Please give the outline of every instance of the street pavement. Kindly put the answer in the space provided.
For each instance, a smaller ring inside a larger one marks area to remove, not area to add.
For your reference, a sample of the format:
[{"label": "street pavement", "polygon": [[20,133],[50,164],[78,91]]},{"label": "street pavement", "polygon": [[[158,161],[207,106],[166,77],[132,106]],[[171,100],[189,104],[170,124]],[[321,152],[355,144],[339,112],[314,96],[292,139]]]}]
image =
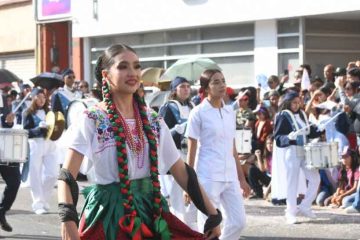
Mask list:
[{"label": "street pavement", "polygon": [[[347,215],[342,209],[334,209],[314,207],[315,212],[319,217],[315,220],[310,220],[299,216],[300,224],[288,225],[284,223],[284,206],[274,206],[270,203],[263,200],[245,200],[245,205],[247,216],[247,224],[245,229],[242,234],[241,240],[246,239],[254,240],[261,239],[269,240],[272,239],[289,240],[312,239],[320,240],[323,239],[360,239],[360,214]],[[60,240],[60,225],[57,213],[57,192],[54,187],[53,196],[50,203],[51,207],[49,214],[39,215],[34,214],[31,209],[31,197],[29,188],[20,188],[17,198],[12,208],[7,214],[7,219],[13,228],[13,232],[10,233],[0,230],[0,239],[7,239],[38,240]],[[84,203],[83,197],[79,197],[78,211],[80,212],[81,208]],[[5,185],[2,180],[0,183],[0,190],[2,194]],[[88,184],[81,181],[80,188]]]}]

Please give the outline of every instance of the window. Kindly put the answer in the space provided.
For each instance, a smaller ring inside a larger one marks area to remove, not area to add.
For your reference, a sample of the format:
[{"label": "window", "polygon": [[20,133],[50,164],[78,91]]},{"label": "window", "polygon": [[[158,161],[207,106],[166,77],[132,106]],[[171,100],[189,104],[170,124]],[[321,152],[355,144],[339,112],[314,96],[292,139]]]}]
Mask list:
[{"label": "window", "polygon": [[235,82],[239,84],[238,81],[245,82],[253,81],[253,65],[254,59],[253,55],[254,47],[254,23],[247,23],[245,24],[237,24],[231,25],[200,28],[185,29],[169,31],[122,35],[99,38],[92,38],[90,43],[92,48],[91,56],[93,65],[95,63],[98,55],[109,45],[120,42],[131,46],[136,50],[140,57],[143,68],[150,67],[168,67],[178,59],[192,55],[196,55],[200,57],[207,57],[211,58],[218,63],[223,70],[225,75],[229,76],[230,82]]}]

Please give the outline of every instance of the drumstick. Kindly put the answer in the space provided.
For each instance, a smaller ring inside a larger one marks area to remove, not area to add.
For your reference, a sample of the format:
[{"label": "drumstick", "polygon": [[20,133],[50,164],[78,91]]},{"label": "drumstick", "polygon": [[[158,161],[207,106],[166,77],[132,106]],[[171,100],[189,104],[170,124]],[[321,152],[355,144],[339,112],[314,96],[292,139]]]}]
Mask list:
[{"label": "drumstick", "polygon": [[299,132],[304,130],[310,127],[310,126],[317,125],[321,124],[326,125],[333,121],[334,120],[342,113],[344,112],[341,111],[339,112],[329,119],[323,123],[315,124],[317,123],[312,123],[307,126],[302,128],[296,131],[300,131]]},{"label": "drumstick", "polygon": [[326,125],[333,121],[342,113],[344,112],[341,111],[339,112],[329,119],[323,123],[319,123],[325,125]]},{"label": "drumstick", "polygon": [[27,99],[31,94],[31,92],[29,92],[20,102],[12,112],[12,113],[16,113],[16,112],[20,107]]}]

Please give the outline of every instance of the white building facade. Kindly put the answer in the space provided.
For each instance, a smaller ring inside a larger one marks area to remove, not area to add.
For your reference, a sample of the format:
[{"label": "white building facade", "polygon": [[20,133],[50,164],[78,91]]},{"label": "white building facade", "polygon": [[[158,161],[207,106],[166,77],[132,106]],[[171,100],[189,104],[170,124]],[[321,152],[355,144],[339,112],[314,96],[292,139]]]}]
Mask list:
[{"label": "white building facade", "polygon": [[240,86],[256,86],[256,76],[262,74],[267,75],[280,75],[285,69],[289,70],[291,76],[301,63],[309,63],[313,69],[313,76],[318,75],[323,78],[323,67],[331,62],[335,67],[345,67],[348,62],[360,59],[360,1],[356,0],[339,1],[335,0],[272,1],[228,0],[157,0],[148,1],[144,0],[133,1],[119,0],[83,0],[72,2],[73,19],[72,36],[84,38],[84,77],[92,82],[94,77],[92,73],[97,56],[108,46],[115,43],[125,43],[135,48],[141,58],[143,68],[150,67],[159,67],[166,68],[179,59],[195,55],[201,57],[209,57],[218,63],[223,70],[228,84]]}]

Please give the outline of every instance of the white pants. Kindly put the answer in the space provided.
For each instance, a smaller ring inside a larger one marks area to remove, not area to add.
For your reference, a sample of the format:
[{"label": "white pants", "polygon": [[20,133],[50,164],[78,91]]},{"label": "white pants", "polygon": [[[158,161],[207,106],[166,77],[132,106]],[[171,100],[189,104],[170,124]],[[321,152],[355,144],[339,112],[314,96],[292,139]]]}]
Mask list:
[{"label": "white pants", "polygon": [[32,208],[35,211],[42,208],[50,208],[48,203],[54,188],[57,178],[59,170],[59,166],[57,162],[55,149],[56,149],[55,143],[49,140],[45,140],[42,138],[35,138],[33,139],[29,139],[30,151],[30,165],[29,170],[31,193],[33,201]]},{"label": "white pants", "polygon": [[[219,239],[226,240],[236,240],[240,238],[241,232],[244,228],[246,222],[245,211],[240,183],[238,181],[230,182],[219,182],[208,179],[199,178],[199,181],[202,186],[203,187],[214,206],[222,211],[223,220],[223,224],[222,233]],[[207,217],[198,210],[198,228],[200,232],[203,232],[204,226]]]},{"label": "white pants", "polygon": [[170,211],[177,217],[186,224],[192,229],[196,231],[197,231],[197,209],[193,203],[187,206],[185,206],[183,195],[184,191],[172,176],[168,175],[166,179],[168,179],[165,181],[169,181],[168,186],[170,186],[168,189],[169,193],[170,207]]},{"label": "white pants", "polygon": [[302,169],[305,176],[306,180],[308,180],[308,185],[305,193],[305,197],[302,201],[299,207],[306,210],[310,209],[313,201],[315,200],[320,182],[320,176],[318,170],[310,170],[305,167],[305,161],[304,156],[297,155],[296,146],[289,146],[285,152],[286,181],[287,194],[287,202],[286,213],[295,216],[297,212],[297,197],[299,182],[299,178],[300,168]]}]

